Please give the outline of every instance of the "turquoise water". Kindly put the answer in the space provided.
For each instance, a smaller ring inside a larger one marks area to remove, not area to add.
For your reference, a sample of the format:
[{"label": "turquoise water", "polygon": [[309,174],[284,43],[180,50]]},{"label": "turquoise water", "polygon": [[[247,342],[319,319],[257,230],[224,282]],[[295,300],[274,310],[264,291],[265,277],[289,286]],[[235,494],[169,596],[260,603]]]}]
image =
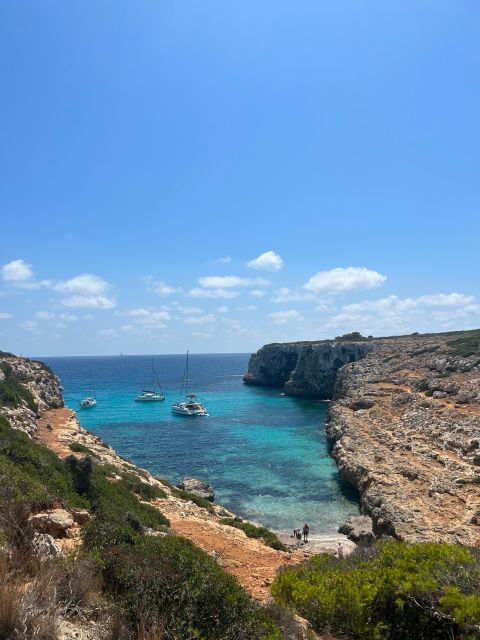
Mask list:
[{"label": "turquoise water", "polygon": [[[135,395],[148,384],[151,368],[151,358],[147,356],[43,358],[62,379],[66,404],[77,411],[82,426],[103,438],[122,456],[160,476],[176,483],[184,474],[208,480],[214,487],[217,501],[242,516],[253,519],[276,531],[288,531],[308,521],[313,535],[333,534],[349,514],[358,512],[356,497],[350,488],[339,479],[335,464],[329,454],[324,428],[328,405],[322,402],[285,397],[280,390],[245,386],[241,375],[247,370],[248,354],[226,354],[221,355],[193,355],[190,359],[191,384],[207,407],[209,417],[188,418],[171,414],[171,404],[176,401],[185,363],[185,356],[155,356],[155,362],[167,399],[163,403],[143,404],[134,402]],[[87,395],[90,368],[93,374],[97,395],[97,407],[85,410],[79,409],[79,400]]]}]

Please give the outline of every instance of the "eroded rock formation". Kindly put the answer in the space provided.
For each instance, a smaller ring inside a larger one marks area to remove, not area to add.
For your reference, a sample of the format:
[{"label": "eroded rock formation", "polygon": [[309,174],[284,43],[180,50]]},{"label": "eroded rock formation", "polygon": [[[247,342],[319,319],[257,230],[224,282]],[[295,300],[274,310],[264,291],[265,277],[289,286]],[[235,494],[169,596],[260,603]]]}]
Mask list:
[{"label": "eroded rock formation", "polygon": [[[410,541],[434,541],[457,542],[476,546],[480,545],[480,332],[460,332],[447,334],[416,335],[372,340],[366,343],[318,343],[293,345],[267,345],[252,357],[246,382],[252,384],[265,384],[277,375],[268,376],[268,365],[281,359],[275,352],[298,353],[298,361],[285,382],[285,392],[324,399],[328,385],[321,382],[327,370],[322,360],[325,347],[335,352],[333,344],[344,348],[353,361],[339,367],[332,366],[329,370],[334,379],[333,400],[330,405],[327,432],[341,476],[355,486],[360,492],[363,510],[373,518],[373,530],[376,535],[390,535]],[[309,355],[300,366],[305,351]],[[299,367],[302,375],[295,373]]]},{"label": "eroded rock formation", "polygon": [[337,371],[344,365],[361,359],[372,349],[375,343],[368,341],[323,341],[280,344],[276,343],[265,345],[256,353],[251,356],[247,373],[244,377],[244,383],[263,386],[283,386],[287,395],[302,397],[315,397],[321,399],[329,399],[333,397]]}]

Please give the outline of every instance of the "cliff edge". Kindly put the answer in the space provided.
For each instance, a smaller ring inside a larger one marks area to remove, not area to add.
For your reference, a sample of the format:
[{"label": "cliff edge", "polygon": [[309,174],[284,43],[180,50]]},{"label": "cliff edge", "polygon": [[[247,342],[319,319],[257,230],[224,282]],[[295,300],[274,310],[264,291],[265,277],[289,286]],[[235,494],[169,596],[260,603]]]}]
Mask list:
[{"label": "cliff edge", "polygon": [[364,512],[372,517],[375,535],[387,535],[413,542],[431,541],[454,542],[478,547],[480,543],[480,331],[416,335],[358,341],[331,341],[267,345],[251,358],[245,383],[283,386],[286,394],[324,399],[331,398],[326,432],[332,444],[332,454],[338,464],[340,475],[359,490]]}]

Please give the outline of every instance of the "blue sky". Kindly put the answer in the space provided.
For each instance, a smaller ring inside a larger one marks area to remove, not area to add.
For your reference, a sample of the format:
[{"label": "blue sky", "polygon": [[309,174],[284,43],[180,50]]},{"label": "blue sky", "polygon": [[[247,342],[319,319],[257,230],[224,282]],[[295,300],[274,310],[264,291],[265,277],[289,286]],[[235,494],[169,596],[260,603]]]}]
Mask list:
[{"label": "blue sky", "polygon": [[353,330],[376,335],[480,326],[479,254],[480,152],[480,5],[475,1],[425,1],[203,2],[82,2],[6,0],[0,4],[0,72],[2,80],[0,107],[0,348],[33,355],[152,353],[250,351],[269,341],[330,337]]}]

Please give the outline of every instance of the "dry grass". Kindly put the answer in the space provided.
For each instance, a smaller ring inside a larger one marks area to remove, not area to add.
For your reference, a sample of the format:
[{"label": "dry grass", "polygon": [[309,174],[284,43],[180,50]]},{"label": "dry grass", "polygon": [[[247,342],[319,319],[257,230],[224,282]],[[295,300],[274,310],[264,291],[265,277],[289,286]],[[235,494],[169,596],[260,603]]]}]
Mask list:
[{"label": "dry grass", "polygon": [[56,582],[51,571],[40,571],[33,579],[18,569],[18,560],[10,558],[7,554],[2,552],[0,559],[0,639],[5,640],[53,640],[57,637],[56,624],[57,607],[56,602]]}]

